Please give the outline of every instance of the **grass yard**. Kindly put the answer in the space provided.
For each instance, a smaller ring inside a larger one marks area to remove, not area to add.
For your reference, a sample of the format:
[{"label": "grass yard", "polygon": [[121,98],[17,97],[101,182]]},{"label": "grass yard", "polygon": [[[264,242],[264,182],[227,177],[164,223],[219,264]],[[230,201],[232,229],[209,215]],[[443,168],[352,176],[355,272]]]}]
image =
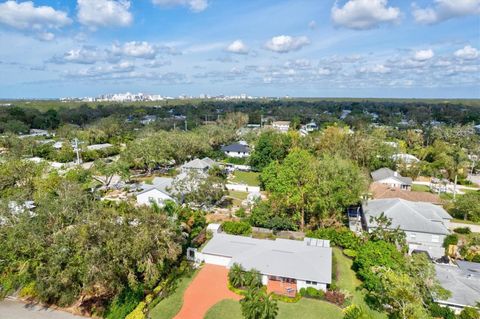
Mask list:
[{"label": "grass yard", "polygon": [[253,172],[234,171],[234,178],[233,176],[232,182],[244,184],[251,186],[259,186],[260,184],[259,177],[259,173]]},{"label": "grass yard", "polygon": [[430,192],[430,190],[429,186],[426,185],[412,184],[412,188],[411,189],[412,191],[423,192]]},{"label": "grass yard", "polygon": [[207,313],[204,318],[207,319],[215,319],[219,318],[226,319],[243,319],[241,311],[241,307],[239,302],[231,299],[226,299],[219,302],[209,309]]},{"label": "grass yard", "polygon": [[230,190],[229,192],[229,196],[232,198],[232,202],[234,206],[241,206],[243,200],[247,199],[248,193],[246,192],[238,191],[234,191]]},{"label": "grass yard", "polygon": [[185,276],[178,280],[177,286],[175,290],[171,295],[164,299],[159,302],[150,312],[149,318],[154,319],[172,319],[180,310],[182,306],[183,302],[183,296],[187,288],[193,280],[198,272],[198,270]]},{"label": "grass yard", "polygon": [[[278,313],[277,319],[289,319],[293,318],[312,319],[324,318],[333,319],[339,319],[343,318],[342,310],[338,307],[325,301],[304,298],[296,303],[286,303],[278,300],[279,313]],[[239,302],[232,300],[222,300],[211,308],[206,314],[205,319],[215,319],[219,318],[226,319],[239,319],[243,318],[241,312],[241,307]]]},{"label": "grass yard", "polygon": [[364,300],[364,294],[359,288],[361,282],[356,276],[355,272],[351,269],[353,261],[344,255],[339,247],[333,247],[333,255],[336,261],[337,272],[337,284],[340,289],[346,290],[352,293],[352,303],[358,306],[362,306],[366,308],[369,313],[369,317],[375,319],[385,319],[388,317],[384,314],[370,309]]}]

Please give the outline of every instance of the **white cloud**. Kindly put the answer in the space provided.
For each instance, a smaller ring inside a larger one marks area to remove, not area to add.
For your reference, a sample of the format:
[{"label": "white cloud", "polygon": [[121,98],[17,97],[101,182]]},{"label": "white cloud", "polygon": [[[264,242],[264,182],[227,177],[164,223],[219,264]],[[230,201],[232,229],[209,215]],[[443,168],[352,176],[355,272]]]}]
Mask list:
[{"label": "white cloud", "polygon": [[416,51],[414,55],[414,59],[418,61],[425,61],[430,59],[433,58],[434,54],[433,50],[429,49],[425,50],[420,50]]},{"label": "white cloud", "polygon": [[127,26],[131,24],[133,20],[132,14],[129,11],[130,5],[130,1],[122,0],[114,1],[116,0],[78,0],[78,11],[77,16],[80,23],[92,29],[99,27],[116,26]]},{"label": "white cloud", "polygon": [[204,10],[208,7],[208,1],[206,0],[152,0],[153,3],[157,5],[164,6],[178,6],[178,5],[187,7],[191,10],[195,12],[200,12]]},{"label": "white cloud", "polygon": [[79,49],[73,49],[68,51],[61,56],[56,56],[52,58],[49,62],[60,64],[68,63],[87,64],[93,64],[97,62],[105,59],[105,55],[94,47],[84,47]]},{"label": "white cloud", "polygon": [[41,6],[35,7],[33,2],[29,1],[18,3],[15,1],[7,1],[0,4],[0,24],[3,24],[18,30],[29,31],[34,31],[39,38],[43,40],[52,40],[55,35],[47,30],[56,29],[68,25],[73,21],[68,16],[66,12],[56,10],[48,6]]},{"label": "white cloud", "polygon": [[331,74],[332,73],[331,69],[323,67],[320,67],[317,72],[318,74],[319,75],[326,76]]},{"label": "white cloud", "polygon": [[379,64],[375,65],[362,67],[359,69],[357,70],[361,73],[365,73],[384,74],[392,72],[390,68],[385,66],[382,64]]},{"label": "white cloud", "polygon": [[122,45],[114,44],[112,47],[111,51],[114,55],[138,58],[150,59],[154,59],[157,53],[156,48],[152,45],[145,41],[141,42],[131,41],[133,42],[127,42]]},{"label": "white cloud", "polygon": [[286,53],[291,51],[295,51],[299,50],[310,43],[309,39],[305,36],[296,37],[281,35],[272,38],[265,43],[265,47],[269,50],[280,53]]},{"label": "white cloud", "polygon": [[480,0],[435,0],[433,6],[422,8],[418,7],[414,2],[412,14],[417,23],[426,24],[435,24],[452,18],[470,15],[480,14]]},{"label": "white cloud", "polygon": [[226,51],[233,53],[240,54],[248,54],[249,49],[248,48],[243,41],[239,40],[236,40],[231,43],[231,44],[227,46]]},{"label": "white cloud", "polygon": [[469,45],[466,45],[465,47],[454,52],[454,55],[459,58],[469,60],[477,58],[479,55],[479,51],[475,48]]},{"label": "white cloud", "polygon": [[400,17],[400,10],[396,7],[387,7],[387,0],[349,0],[342,8],[338,7],[337,3],[332,7],[331,14],[332,19],[335,25],[358,30],[369,29],[377,27],[382,23],[389,23],[398,21]]}]

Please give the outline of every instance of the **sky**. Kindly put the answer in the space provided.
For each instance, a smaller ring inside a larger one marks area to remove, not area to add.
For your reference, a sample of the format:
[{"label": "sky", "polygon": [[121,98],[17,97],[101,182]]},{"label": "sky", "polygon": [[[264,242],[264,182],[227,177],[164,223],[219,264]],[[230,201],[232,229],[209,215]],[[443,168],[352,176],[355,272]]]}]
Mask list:
[{"label": "sky", "polygon": [[480,98],[480,0],[190,0],[38,0],[28,1],[0,1],[0,98],[51,98],[96,96],[109,93],[140,92],[170,96],[187,95],[236,95],[244,93],[253,96],[332,97],[461,98]]}]

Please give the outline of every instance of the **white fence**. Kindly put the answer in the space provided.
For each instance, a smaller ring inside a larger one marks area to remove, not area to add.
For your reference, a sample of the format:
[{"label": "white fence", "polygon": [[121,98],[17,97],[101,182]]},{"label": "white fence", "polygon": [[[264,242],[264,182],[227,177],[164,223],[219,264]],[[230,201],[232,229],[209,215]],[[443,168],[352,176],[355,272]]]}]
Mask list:
[{"label": "white fence", "polygon": [[248,193],[255,192],[260,192],[260,187],[256,186],[251,186],[244,184],[226,184],[226,188],[229,190],[235,191],[250,192]]}]

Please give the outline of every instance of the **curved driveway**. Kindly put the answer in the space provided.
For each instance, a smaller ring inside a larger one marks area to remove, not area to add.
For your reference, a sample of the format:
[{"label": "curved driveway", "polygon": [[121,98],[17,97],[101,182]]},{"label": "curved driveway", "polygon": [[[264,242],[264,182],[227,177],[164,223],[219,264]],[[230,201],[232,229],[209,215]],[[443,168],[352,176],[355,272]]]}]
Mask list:
[{"label": "curved driveway", "polygon": [[205,264],[186,290],[184,294],[183,304],[180,312],[176,315],[175,319],[203,319],[205,315],[210,308],[221,300],[228,299],[240,300],[242,297],[229,290],[227,286],[228,271],[225,267],[221,266]]}]

